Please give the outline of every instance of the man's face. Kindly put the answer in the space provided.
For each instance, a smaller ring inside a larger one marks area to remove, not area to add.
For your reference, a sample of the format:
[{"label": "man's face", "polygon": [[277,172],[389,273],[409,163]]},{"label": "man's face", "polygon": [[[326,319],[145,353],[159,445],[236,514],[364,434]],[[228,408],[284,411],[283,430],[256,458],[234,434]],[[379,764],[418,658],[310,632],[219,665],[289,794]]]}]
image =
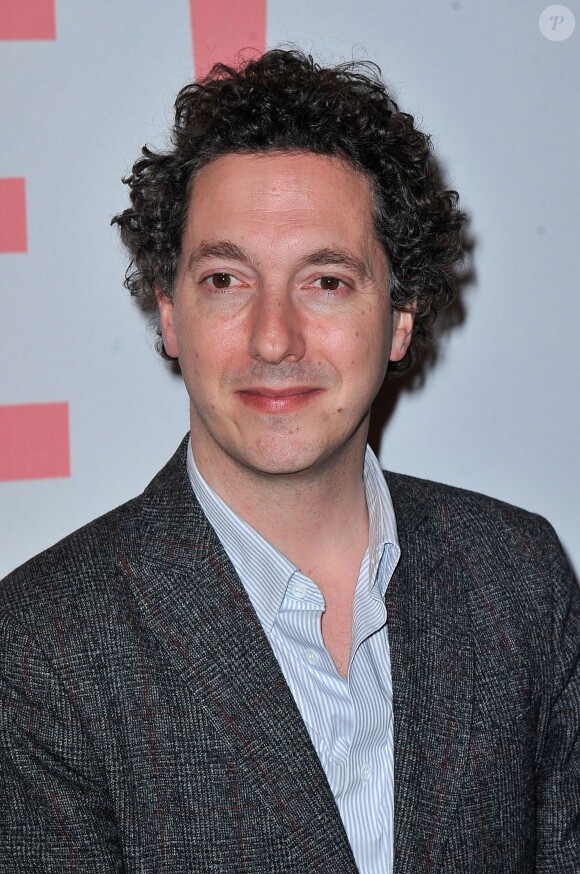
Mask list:
[{"label": "man's face", "polygon": [[191,402],[192,447],[202,474],[212,470],[212,481],[235,470],[275,475],[321,470],[331,462],[361,456],[367,435],[370,406],[384,378],[389,358],[401,359],[409,343],[413,315],[390,312],[388,263],[373,229],[369,180],[339,159],[307,153],[268,153],[223,156],[200,170],[194,182],[173,299],[159,298],[163,338],[167,354],[178,357]]}]

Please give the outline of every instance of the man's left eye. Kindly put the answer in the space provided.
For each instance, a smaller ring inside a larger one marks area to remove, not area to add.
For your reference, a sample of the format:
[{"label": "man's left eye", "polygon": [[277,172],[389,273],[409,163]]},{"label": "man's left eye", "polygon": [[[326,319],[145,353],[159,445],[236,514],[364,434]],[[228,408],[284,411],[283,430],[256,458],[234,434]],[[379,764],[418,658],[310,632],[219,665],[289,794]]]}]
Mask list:
[{"label": "man's left eye", "polygon": [[336,277],[332,276],[323,276],[316,280],[315,284],[319,283],[321,289],[329,291],[337,291],[340,287],[346,285],[343,281]]}]

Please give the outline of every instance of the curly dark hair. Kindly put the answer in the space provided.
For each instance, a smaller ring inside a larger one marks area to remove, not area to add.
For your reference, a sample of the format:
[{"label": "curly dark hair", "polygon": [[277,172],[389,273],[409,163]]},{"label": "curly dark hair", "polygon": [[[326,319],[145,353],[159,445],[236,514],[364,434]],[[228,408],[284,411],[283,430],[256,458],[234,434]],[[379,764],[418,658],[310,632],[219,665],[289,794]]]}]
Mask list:
[{"label": "curly dark hair", "polygon": [[438,310],[452,301],[454,294],[454,269],[461,259],[461,229],[464,217],[458,207],[458,193],[442,188],[429,137],[415,127],[413,116],[400,111],[381,78],[380,68],[370,62],[352,62],[324,68],[299,50],[273,49],[237,69],[217,63],[203,80],[186,85],[177,95],[170,151],[158,152],[145,146],[130,175],[123,180],[129,187],[131,206],[113,218],[131,258],[124,284],[147,312],[156,313],[156,289],[171,298],[193,181],[200,168],[225,154],[276,151],[304,151],[342,158],[370,179],[373,195],[374,225],[390,265],[390,291],[392,308],[400,310],[416,309],[412,345],[402,361],[389,363],[390,371],[402,373],[410,369],[431,337],[431,326]]}]

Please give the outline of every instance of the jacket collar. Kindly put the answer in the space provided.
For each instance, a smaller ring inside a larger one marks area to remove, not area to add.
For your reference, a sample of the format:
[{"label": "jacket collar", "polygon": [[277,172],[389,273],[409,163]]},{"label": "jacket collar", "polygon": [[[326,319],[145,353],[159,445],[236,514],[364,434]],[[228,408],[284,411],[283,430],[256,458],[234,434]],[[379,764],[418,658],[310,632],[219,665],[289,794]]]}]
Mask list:
[{"label": "jacket collar", "polygon": [[186,439],[168,465],[159,473],[141,497],[140,542],[126,558],[125,569],[145,624],[158,640],[161,652],[171,659],[180,680],[198,700],[235,757],[244,777],[261,797],[270,815],[276,818],[303,859],[305,871],[356,871],[350,847],[323,771],[293,699],[247,595],[219,541],[195,499],[186,474]]},{"label": "jacket collar", "polygon": [[393,689],[395,785],[395,874],[412,870],[437,871],[461,789],[463,774],[468,763],[473,693],[473,656],[466,584],[461,564],[456,559],[457,536],[449,509],[443,502],[433,499],[430,485],[409,477],[387,475],[397,517],[402,557],[387,593],[387,603]]},{"label": "jacket collar", "polygon": [[[142,616],[183,681],[206,711],[239,760],[245,763],[244,771],[272,815],[277,818],[311,864],[305,870],[357,870],[328,784],[297,708],[244,589],[218,539],[194,497],[186,473],[187,437],[166,467],[156,477],[140,499],[140,542],[125,558],[126,569]],[[462,593],[463,582],[458,562],[454,561],[453,534],[447,508],[432,500],[428,487],[411,477],[386,476],[394,503],[402,556],[387,593],[395,733],[395,874],[416,869],[419,858],[426,871],[434,868],[443,851],[446,829],[457,802],[462,774],[468,755],[473,664],[468,615]]]}]

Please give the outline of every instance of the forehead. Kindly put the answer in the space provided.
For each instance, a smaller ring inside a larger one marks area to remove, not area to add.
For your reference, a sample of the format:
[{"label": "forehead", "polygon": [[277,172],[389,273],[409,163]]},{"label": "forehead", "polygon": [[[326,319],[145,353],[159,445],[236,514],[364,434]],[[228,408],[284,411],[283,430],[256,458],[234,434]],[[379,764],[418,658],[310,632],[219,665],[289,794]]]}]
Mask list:
[{"label": "forehead", "polygon": [[197,237],[210,233],[222,236],[235,225],[243,234],[244,228],[252,232],[292,233],[292,229],[309,228],[311,232],[324,230],[342,238],[348,237],[360,243],[370,235],[374,237],[371,184],[367,176],[356,170],[343,159],[304,152],[267,152],[247,154],[229,154],[216,159],[199,171],[192,186],[187,231]]}]

